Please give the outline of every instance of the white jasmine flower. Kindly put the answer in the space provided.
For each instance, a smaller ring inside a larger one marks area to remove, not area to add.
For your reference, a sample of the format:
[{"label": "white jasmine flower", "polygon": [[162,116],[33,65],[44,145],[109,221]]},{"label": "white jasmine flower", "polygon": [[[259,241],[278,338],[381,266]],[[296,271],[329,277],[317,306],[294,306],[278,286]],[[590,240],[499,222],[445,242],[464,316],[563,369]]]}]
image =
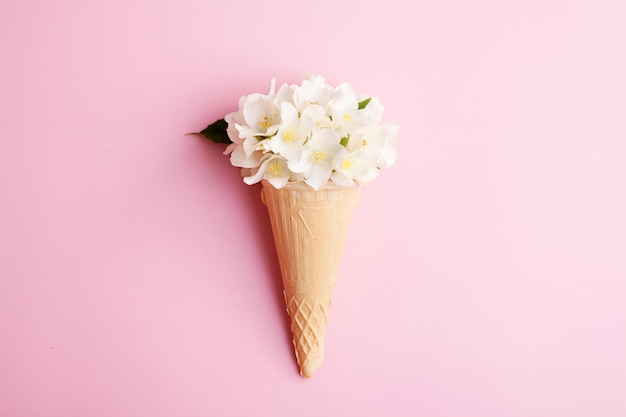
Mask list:
[{"label": "white jasmine flower", "polygon": [[280,110],[274,103],[273,98],[259,94],[249,96],[249,98],[243,106],[243,113],[245,124],[236,126],[240,136],[244,138],[257,137],[269,137],[276,133],[280,125]]},{"label": "white jasmine flower", "polygon": [[343,138],[364,125],[367,121],[367,115],[363,111],[358,109],[358,100],[356,95],[347,95],[349,96],[344,96],[332,102],[329,107],[331,115],[333,129]]},{"label": "white jasmine flower", "polygon": [[355,181],[361,185],[368,186],[371,181],[379,175],[375,157],[366,155],[361,152],[348,153],[342,158],[338,160],[334,168],[333,174],[331,176],[332,181],[339,185],[348,186],[353,185]]},{"label": "white jasmine flower", "polygon": [[326,113],[326,109],[320,105],[316,104],[311,104],[302,111],[302,117],[308,118],[312,121],[315,128],[320,129],[332,128],[332,118]]},{"label": "white jasmine flower", "polygon": [[331,176],[336,161],[341,159],[347,151],[340,143],[340,139],[336,133],[329,129],[321,130],[317,129],[312,132],[311,137],[299,161],[288,164],[291,171],[303,173],[305,182],[317,190],[324,186]]},{"label": "white jasmine flower", "polygon": [[290,160],[296,160],[300,159],[303,149],[303,144],[307,139],[314,124],[312,119],[305,116],[301,118],[293,104],[284,101],[281,105],[281,117],[282,123],[278,130],[276,135],[270,140],[268,145],[270,150],[275,153],[281,155]]},{"label": "white jasmine flower", "polygon": [[263,161],[256,172],[244,178],[244,182],[249,185],[256,183],[265,178],[276,188],[282,188],[289,181],[291,174],[285,159],[279,156],[274,155],[266,158]]},{"label": "white jasmine flower", "polygon": [[303,81],[301,86],[296,88],[294,92],[294,103],[300,112],[304,111],[309,105],[318,105],[325,108],[329,102],[335,96],[335,89],[326,83],[324,77],[318,76],[310,76]]}]

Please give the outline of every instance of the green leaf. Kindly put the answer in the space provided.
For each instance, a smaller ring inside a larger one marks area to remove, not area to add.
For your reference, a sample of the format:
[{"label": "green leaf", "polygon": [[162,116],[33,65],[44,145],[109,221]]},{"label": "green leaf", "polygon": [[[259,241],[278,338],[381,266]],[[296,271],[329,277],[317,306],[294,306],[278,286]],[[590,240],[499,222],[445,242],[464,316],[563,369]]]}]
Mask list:
[{"label": "green leaf", "polygon": [[368,98],[358,103],[358,109],[360,110],[364,109],[368,105],[371,100],[371,98]]},{"label": "green leaf", "polygon": [[228,124],[224,119],[220,119],[207,126],[203,131],[191,133],[192,134],[200,135],[201,136],[216,143],[227,144],[231,144],[232,142],[228,136],[227,132],[227,128]]},{"label": "green leaf", "polygon": [[340,144],[341,145],[345,147],[347,146],[349,140],[349,136],[347,136],[342,138],[341,137]]}]

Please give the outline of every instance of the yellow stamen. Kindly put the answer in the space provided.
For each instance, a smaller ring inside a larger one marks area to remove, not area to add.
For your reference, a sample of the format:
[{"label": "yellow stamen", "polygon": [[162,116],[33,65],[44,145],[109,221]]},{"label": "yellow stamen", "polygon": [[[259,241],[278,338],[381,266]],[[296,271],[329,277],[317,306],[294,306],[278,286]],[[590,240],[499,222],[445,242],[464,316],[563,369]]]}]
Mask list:
[{"label": "yellow stamen", "polygon": [[296,139],[296,134],[294,130],[292,129],[288,129],[284,132],[283,136],[283,140],[284,138],[285,142],[291,142]]},{"label": "yellow stamen", "polygon": [[342,162],[343,169],[349,169],[352,165],[352,161],[348,160],[349,159],[344,159]]},{"label": "yellow stamen", "polygon": [[317,151],[312,154],[311,159],[313,162],[317,164],[325,160],[325,153],[321,151]]},{"label": "yellow stamen", "polygon": [[279,161],[274,160],[272,161],[271,161],[268,167],[267,171],[270,177],[278,177],[282,176],[282,165]]},{"label": "yellow stamen", "polygon": [[266,116],[264,116],[262,120],[258,122],[258,124],[259,128],[267,130],[268,128],[272,126],[272,120]]},{"label": "yellow stamen", "polygon": [[344,114],[343,117],[344,121],[348,122],[352,122],[353,120],[353,118],[351,114]]},{"label": "yellow stamen", "polygon": [[364,139],[362,140],[361,149],[365,149],[367,147],[367,143],[366,139]]}]

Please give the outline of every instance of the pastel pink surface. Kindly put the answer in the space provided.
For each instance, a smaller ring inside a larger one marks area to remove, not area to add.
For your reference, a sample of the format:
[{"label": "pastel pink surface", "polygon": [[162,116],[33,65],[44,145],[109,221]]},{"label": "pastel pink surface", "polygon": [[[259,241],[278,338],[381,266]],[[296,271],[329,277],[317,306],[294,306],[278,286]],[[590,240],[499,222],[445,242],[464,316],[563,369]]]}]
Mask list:
[{"label": "pastel pink surface", "polygon": [[[82,416],[319,415],[620,417],[626,415],[626,56],[626,4],[622,1],[441,2],[437,1],[336,2],[238,1],[211,2],[158,0],[149,2],[7,1],[0,4],[1,119],[0,188],[0,416]],[[364,191],[353,222],[328,325],[325,363],[310,381],[299,377],[293,353],[269,224],[258,186],[247,187],[218,146],[185,135],[236,109],[239,95],[266,91],[273,76],[280,82],[298,82],[309,73],[324,75],[330,83],[351,82],[359,93],[377,95],[386,106],[385,120],[401,125],[399,162]]]}]

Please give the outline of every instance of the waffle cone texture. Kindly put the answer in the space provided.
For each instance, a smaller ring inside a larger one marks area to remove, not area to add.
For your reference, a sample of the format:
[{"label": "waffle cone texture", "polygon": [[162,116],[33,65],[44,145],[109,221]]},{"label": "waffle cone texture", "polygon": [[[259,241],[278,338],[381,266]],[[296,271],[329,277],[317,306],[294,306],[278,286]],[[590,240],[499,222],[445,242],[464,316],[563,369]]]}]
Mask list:
[{"label": "waffle cone texture", "polygon": [[360,189],[356,187],[346,187],[330,184],[317,191],[303,182],[291,183],[280,189],[276,189],[268,181],[263,181],[264,200],[267,205],[281,271],[286,306],[290,319],[295,352],[302,376],[311,377],[317,368],[322,364],[324,357],[324,336],[333,292],[353,212],[360,198]]}]

